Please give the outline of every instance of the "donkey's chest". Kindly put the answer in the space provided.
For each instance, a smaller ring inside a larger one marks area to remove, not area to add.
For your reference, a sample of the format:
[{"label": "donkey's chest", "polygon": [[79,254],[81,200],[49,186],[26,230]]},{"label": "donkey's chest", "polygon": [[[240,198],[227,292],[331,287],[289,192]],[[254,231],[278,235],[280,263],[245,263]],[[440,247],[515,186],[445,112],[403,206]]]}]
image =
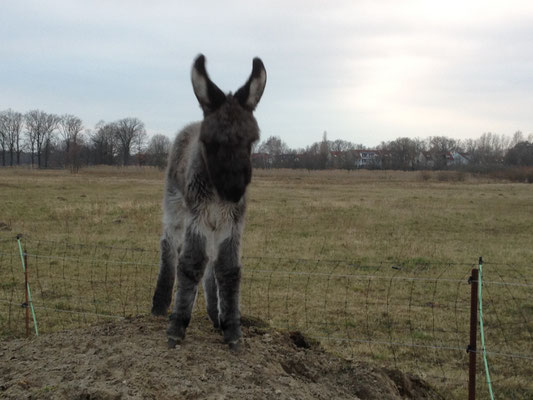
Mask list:
[{"label": "donkey's chest", "polygon": [[199,223],[205,230],[213,232],[224,231],[230,229],[235,219],[235,205],[218,202],[210,202],[205,204],[197,209],[197,220]]}]

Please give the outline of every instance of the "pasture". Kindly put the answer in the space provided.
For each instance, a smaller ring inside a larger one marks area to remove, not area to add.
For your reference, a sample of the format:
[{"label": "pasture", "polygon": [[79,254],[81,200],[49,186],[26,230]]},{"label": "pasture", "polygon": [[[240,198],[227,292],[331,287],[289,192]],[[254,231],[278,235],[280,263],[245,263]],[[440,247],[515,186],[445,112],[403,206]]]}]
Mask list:
[{"label": "pasture", "polygon": [[[531,262],[533,258],[533,189],[531,185],[494,181],[453,172],[436,172],[422,180],[422,172],[256,170],[249,194],[249,202],[243,250],[245,256],[324,259],[345,259],[365,261],[385,260],[404,261],[424,259],[428,261],[475,261],[478,256],[509,263]],[[132,168],[94,167],[74,175],[64,171],[34,171],[26,169],[0,169],[0,219],[11,232],[30,234],[35,237],[56,240],[68,239],[83,243],[158,249],[159,243],[163,173],[153,168]]]},{"label": "pasture", "polygon": [[[243,314],[261,317],[276,326],[290,330],[298,329],[325,340],[327,346],[346,357],[370,359],[420,374],[449,395],[464,397],[467,353],[454,351],[467,345],[470,289],[466,280],[480,255],[487,262],[487,334],[502,352],[533,354],[531,288],[518,286],[498,292],[489,282],[529,283],[533,266],[533,186],[489,179],[456,172],[433,172],[256,170],[251,184],[243,245]],[[157,273],[163,175],[158,169],[94,167],[73,175],[65,171],[34,171],[26,169],[0,169],[0,241],[23,232],[30,253],[47,257],[29,257],[30,267],[37,268],[42,284],[34,289],[36,298],[55,310],[130,315],[148,312]],[[507,398],[527,398],[533,390],[525,378],[532,370],[505,359],[494,372],[496,389]],[[2,277],[11,277],[2,283],[4,300],[14,289],[15,271],[0,258]],[[45,311],[50,316],[43,327],[44,332],[68,327],[62,314]],[[7,329],[4,302],[0,316],[4,335],[21,334],[22,325]],[[396,347],[393,343],[408,343],[413,347]],[[120,268],[113,268],[113,261],[121,261]],[[96,277],[106,275],[104,284]],[[76,298],[80,291],[87,299]],[[340,336],[343,341],[330,340]]]}]

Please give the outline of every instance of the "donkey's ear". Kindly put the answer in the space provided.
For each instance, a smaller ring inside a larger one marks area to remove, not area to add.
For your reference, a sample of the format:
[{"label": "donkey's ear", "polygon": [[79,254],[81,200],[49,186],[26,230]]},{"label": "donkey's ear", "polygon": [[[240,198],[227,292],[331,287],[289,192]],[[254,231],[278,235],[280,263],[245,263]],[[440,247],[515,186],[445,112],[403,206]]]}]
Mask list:
[{"label": "donkey's ear", "polygon": [[251,75],[246,83],[236,92],[234,96],[243,107],[251,111],[255,109],[261,98],[266,84],[267,74],[263,62],[257,57],[253,59],[253,67]]},{"label": "donkey's ear", "polygon": [[210,80],[205,67],[205,56],[201,54],[196,58],[191,71],[191,78],[194,92],[205,114],[212,112],[219,108],[226,100],[226,95]]}]

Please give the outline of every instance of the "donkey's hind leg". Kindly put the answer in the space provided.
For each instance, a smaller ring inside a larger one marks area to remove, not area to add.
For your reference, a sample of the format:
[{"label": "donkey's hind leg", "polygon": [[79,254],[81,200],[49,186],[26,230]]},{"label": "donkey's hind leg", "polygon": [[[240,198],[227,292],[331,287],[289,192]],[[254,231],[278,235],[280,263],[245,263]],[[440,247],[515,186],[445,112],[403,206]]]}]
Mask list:
[{"label": "donkey's hind leg", "polygon": [[172,247],[173,246],[166,237],[162,237],[160,245],[161,250],[160,271],[158,277],[156,289],[153,297],[153,301],[151,313],[156,316],[163,316],[167,315],[168,309],[171,303],[172,297],[172,292],[175,280],[176,273],[177,255],[176,257],[177,250]]},{"label": "donkey's hind leg", "polygon": [[171,315],[171,320],[167,332],[169,348],[173,348],[176,344],[181,342],[185,336],[185,331],[191,319],[192,310],[197,293],[197,287],[202,277],[207,260],[206,249],[206,241],[205,237],[189,228],[186,233],[182,252],[179,257],[177,274],[178,278],[177,291],[175,302],[174,311]]},{"label": "donkey's hind leg", "polygon": [[207,311],[209,317],[212,322],[215,329],[219,329],[220,326],[219,321],[218,296],[218,291],[212,262],[209,263],[211,264],[207,266],[205,274],[202,283],[203,283],[204,293],[206,301]]}]

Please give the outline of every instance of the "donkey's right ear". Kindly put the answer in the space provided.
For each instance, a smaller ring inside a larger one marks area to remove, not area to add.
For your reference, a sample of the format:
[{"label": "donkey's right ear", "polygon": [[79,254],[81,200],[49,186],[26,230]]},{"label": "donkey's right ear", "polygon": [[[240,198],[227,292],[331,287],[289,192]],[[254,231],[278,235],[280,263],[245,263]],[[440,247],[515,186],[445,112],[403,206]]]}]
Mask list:
[{"label": "donkey's right ear", "polygon": [[194,92],[204,112],[204,115],[212,112],[219,108],[226,100],[226,95],[210,80],[205,67],[205,56],[201,54],[196,58],[191,71],[191,79]]}]

